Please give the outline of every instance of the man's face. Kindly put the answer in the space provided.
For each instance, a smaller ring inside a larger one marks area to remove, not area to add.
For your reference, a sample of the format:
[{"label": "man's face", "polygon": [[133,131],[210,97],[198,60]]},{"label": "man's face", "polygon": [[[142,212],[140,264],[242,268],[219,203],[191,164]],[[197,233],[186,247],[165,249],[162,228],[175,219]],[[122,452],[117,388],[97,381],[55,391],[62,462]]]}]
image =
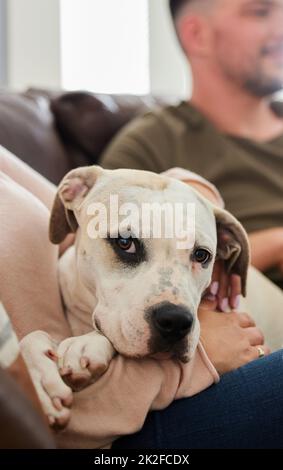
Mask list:
[{"label": "man's face", "polygon": [[283,82],[283,0],[215,0],[215,7],[212,12],[210,23],[212,30],[212,59],[215,66],[230,79],[236,82],[257,96],[265,96],[273,93],[282,88]]}]

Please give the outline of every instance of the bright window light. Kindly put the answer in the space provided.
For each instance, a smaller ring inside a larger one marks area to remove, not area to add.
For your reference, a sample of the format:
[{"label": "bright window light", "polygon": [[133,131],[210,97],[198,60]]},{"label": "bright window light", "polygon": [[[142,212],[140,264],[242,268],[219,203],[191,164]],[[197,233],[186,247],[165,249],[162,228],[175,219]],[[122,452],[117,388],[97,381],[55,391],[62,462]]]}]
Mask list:
[{"label": "bright window light", "polygon": [[62,86],[66,89],[84,89],[100,93],[116,93],[145,94],[149,93],[150,84],[149,71],[149,44],[148,21],[148,0],[61,0],[61,62]]}]

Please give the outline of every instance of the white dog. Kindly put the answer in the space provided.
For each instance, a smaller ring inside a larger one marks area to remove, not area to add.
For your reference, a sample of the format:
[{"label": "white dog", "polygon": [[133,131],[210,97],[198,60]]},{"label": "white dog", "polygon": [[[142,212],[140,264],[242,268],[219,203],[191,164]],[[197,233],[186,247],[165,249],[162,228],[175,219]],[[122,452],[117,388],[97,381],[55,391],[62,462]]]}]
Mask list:
[{"label": "white dog", "polygon": [[[65,425],[67,419],[66,406],[71,403],[70,389],[61,377],[75,390],[82,388],[98,378],[106,369],[113,355],[117,352],[128,357],[137,358],[148,356],[159,358],[173,357],[187,363],[194,354],[199,338],[199,326],[197,311],[203,295],[209,285],[216,256],[226,260],[227,269],[241,275],[244,294],[249,257],[249,251],[246,233],[237,220],[228,212],[215,207],[188,185],[177,180],[145,171],[125,170],[108,171],[96,166],[75,169],[67,174],[59,186],[50,221],[50,238],[53,243],[61,243],[68,233],[77,231],[75,245],[69,248],[59,261],[59,279],[67,316],[74,336],[62,342],[51,360],[54,349],[52,339],[45,332],[33,332],[22,340],[21,347],[43,406],[51,424]],[[195,230],[193,243],[186,248],[178,249],[176,235],[172,238],[154,238],[150,227],[151,236],[144,238],[137,236],[140,219],[131,215],[124,220],[120,214],[115,222],[107,220],[107,232],[104,238],[93,238],[91,234],[94,222],[93,204],[101,204],[109,215],[111,208],[110,195],[117,195],[121,204],[130,203],[140,209],[144,203],[195,204]],[[109,235],[116,230],[117,234],[114,238]]]}]

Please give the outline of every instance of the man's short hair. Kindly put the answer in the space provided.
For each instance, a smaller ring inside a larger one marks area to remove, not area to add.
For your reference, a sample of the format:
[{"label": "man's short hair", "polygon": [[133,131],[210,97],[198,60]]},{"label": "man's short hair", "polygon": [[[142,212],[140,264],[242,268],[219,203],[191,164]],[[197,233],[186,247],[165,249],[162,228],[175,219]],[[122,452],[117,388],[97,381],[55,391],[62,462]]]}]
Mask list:
[{"label": "man's short hair", "polygon": [[169,6],[172,18],[175,20],[177,15],[183,6],[189,3],[191,1],[189,0],[169,0]]},{"label": "man's short hair", "polygon": [[213,0],[169,0],[169,6],[172,18],[175,23],[179,14],[185,7],[186,6],[190,5],[193,11],[194,8],[195,12],[201,12],[203,13],[209,11],[211,6],[215,4],[214,3]]}]

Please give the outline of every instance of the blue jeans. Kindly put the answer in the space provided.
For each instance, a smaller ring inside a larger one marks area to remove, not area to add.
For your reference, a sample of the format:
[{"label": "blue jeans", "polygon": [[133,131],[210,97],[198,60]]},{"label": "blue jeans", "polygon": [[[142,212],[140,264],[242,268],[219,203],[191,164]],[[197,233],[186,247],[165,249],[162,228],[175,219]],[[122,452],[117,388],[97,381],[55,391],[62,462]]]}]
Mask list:
[{"label": "blue jeans", "polygon": [[175,401],[166,410],[150,412],[141,431],[133,435],[121,438],[114,443],[112,449],[178,449],[231,448],[283,448],[283,349],[266,357],[252,362],[232,372],[223,375],[219,384],[213,386],[193,397]]}]

